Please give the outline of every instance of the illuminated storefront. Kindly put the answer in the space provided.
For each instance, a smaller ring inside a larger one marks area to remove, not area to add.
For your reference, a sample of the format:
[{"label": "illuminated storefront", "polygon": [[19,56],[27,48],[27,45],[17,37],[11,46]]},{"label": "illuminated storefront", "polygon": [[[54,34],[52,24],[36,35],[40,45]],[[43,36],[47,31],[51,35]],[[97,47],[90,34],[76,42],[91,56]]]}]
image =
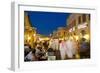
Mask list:
[{"label": "illuminated storefront", "polygon": [[53,33],[53,37],[60,40],[65,40],[67,35],[66,27],[59,27],[56,32],[55,30]]},{"label": "illuminated storefront", "polygon": [[71,14],[67,20],[67,25],[68,27],[67,28],[69,32],[68,31],[69,35],[67,36],[69,36],[73,39],[76,39],[77,41],[81,39],[82,38],[84,38],[88,41],[90,41],[90,14]]}]

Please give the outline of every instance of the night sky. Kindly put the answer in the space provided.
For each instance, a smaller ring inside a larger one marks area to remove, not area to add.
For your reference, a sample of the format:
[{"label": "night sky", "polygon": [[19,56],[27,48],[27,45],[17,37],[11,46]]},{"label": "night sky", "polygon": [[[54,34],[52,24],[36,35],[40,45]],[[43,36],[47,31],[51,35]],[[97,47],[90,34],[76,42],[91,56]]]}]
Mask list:
[{"label": "night sky", "polygon": [[56,31],[58,27],[65,27],[66,25],[66,20],[70,14],[69,13],[65,13],[51,12],[42,12],[30,11],[26,11],[28,14],[30,21],[30,22],[33,28],[34,26],[37,30],[37,33],[40,34],[47,36],[51,34],[49,33],[52,33],[55,29]]}]

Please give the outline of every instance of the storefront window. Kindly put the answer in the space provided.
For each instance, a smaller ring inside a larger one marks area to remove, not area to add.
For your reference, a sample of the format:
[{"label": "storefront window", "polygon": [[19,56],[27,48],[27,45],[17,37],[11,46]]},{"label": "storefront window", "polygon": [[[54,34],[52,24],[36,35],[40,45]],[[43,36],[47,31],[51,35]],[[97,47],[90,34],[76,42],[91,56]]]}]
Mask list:
[{"label": "storefront window", "polygon": [[78,19],[78,23],[81,24],[81,16],[79,16]]},{"label": "storefront window", "polygon": [[86,22],[86,14],[83,14],[82,17],[83,18],[83,22]]},{"label": "storefront window", "polygon": [[90,14],[88,14],[88,17],[90,21]]}]

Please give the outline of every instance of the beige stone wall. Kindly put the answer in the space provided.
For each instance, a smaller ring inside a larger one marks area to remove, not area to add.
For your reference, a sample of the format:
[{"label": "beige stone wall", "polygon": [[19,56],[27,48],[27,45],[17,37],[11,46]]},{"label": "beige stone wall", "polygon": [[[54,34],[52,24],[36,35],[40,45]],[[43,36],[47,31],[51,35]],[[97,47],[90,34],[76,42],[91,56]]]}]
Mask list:
[{"label": "beige stone wall", "polygon": [[24,44],[28,44],[33,48],[34,47],[34,43],[36,39],[36,29],[32,27],[29,21],[29,17],[26,15],[24,15]]}]

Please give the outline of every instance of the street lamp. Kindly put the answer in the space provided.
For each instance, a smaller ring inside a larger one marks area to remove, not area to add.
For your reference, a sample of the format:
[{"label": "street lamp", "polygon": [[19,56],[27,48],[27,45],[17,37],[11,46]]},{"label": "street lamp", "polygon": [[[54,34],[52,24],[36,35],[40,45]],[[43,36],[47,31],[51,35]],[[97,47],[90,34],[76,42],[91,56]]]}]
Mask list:
[{"label": "street lamp", "polygon": [[79,38],[76,34],[75,39],[78,40],[79,40]]},{"label": "street lamp", "polygon": [[34,38],[36,35],[37,34],[33,34]]},{"label": "street lamp", "polygon": [[28,34],[28,42],[31,38]]},{"label": "street lamp", "polygon": [[89,34],[85,34],[83,37],[87,40],[89,40]]}]

